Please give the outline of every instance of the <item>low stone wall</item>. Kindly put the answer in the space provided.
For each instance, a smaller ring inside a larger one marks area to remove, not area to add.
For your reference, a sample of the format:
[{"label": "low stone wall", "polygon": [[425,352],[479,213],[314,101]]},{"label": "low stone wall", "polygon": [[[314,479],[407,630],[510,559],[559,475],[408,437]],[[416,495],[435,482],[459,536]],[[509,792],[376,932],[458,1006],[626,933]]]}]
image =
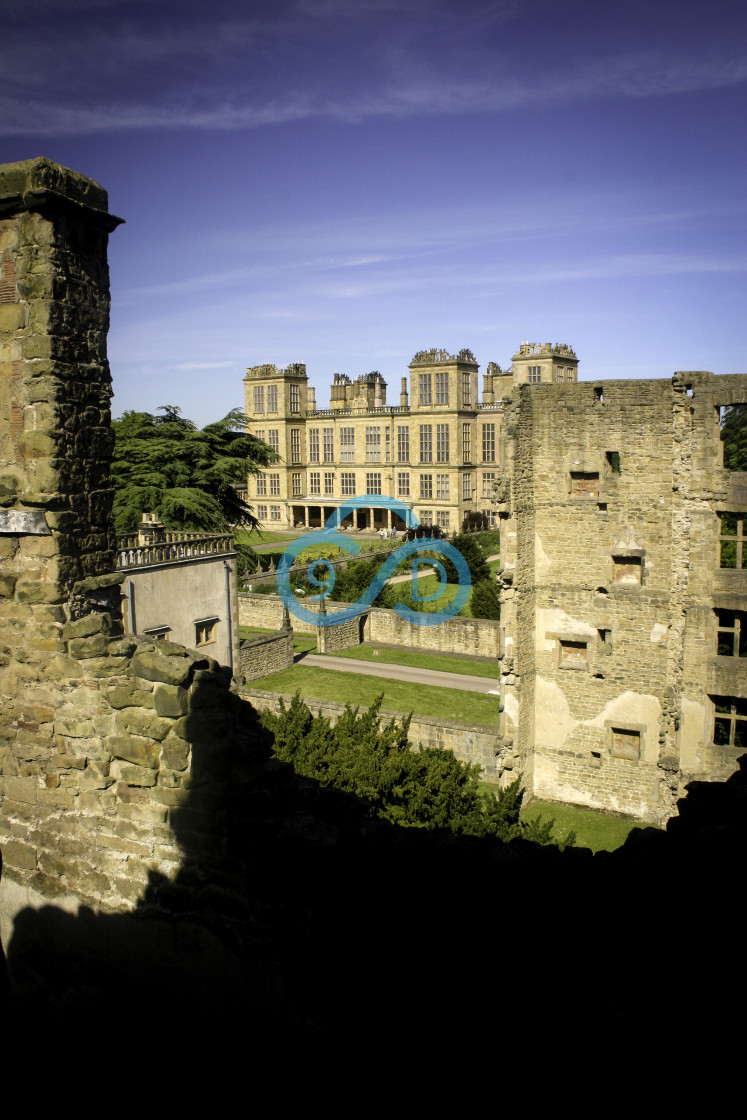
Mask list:
[{"label": "low stone wall", "polygon": [[[500,625],[497,621],[456,617],[448,621],[431,626],[419,626],[402,619],[394,611],[381,608],[371,608],[366,614],[346,625],[353,627],[358,624],[362,631],[357,642],[349,640],[354,631],[344,634],[345,645],[335,645],[339,649],[364,641],[377,644],[420,649],[438,653],[466,655],[492,659],[498,659]],[[279,596],[244,593],[239,593],[239,625],[279,630],[283,623],[283,603]],[[303,633],[316,633],[317,626],[292,617],[293,630]],[[325,607],[330,614],[345,609],[349,604],[326,601]],[[306,603],[307,609],[318,611],[319,603]],[[338,627],[326,627],[333,632]]]},{"label": "low stone wall", "polygon": [[500,623],[496,621],[455,617],[448,621],[430,626],[421,626],[408,622],[391,610],[372,608],[369,612],[362,639],[368,642],[416,648],[433,652],[463,654],[495,659],[499,656],[499,639]]},{"label": "low stone wall", "polygon": [[279,672],[292,666],[294,653],[292,630],[281,630],[280,633],[260,636],[255,639],[243,641],[240,647],[240,671],[246,681],[253,680],[272,673]]},{"label": "low stone wall", "polygon": [[[238,593],[239,609],[239,625],[277,630],[282,629],[284,613],[283,603],[279,596],[247,593]],[[316,625],[291,616],[291,623],[293,630],[299,633],[315,634],[317,630]],[[331,602],[326,602],[327,613],[334,613],[345,609],[350,604]],[[319,612],[319,603],[307,603],[303,604],[308,610]]]},{"label": "low stone wall", "polygon": [[[412,718],[409,730],[409,740],[415,747],[449,749],[461,761],[480,765],[485,779],[491,781],[510,781],[518,776],[518,770],[514,773],[516,761],[508,749],[500,743],[497,729],[416,715]],[[269,711],[279,714],[281,699],[288,708],[292,696],[244,687],[240,693],[259,711]],[[345,710],[345,705],[334,701],[306,698],[304,702],[313,714],[327,717],[334,725]],[[400,712],[381,710],[380,723],[385,726],[393,719],[401,723],[406,717]]]}]

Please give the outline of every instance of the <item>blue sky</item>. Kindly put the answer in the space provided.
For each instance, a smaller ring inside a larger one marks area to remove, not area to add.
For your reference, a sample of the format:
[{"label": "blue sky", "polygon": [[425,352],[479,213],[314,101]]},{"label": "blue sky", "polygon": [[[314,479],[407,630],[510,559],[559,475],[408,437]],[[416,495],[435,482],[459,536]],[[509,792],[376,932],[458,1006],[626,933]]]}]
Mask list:
[{"label": "blue sky", "polygon": [[305,361],[322,405],[333,373],[379,370],[389,383],[389,401],[397,404],[400,378],[417,349],[471,347],[483,369],[492,359],[505,367],[521,340],[571,342],[581,359],[580,377],[667,377],[676,369],[747,371],[745,313],[747,254],[747,4],[732,2],[629,3],[448,0],[212,0],[5,0],[0,162],[45,155],[91,176],[109,190],[111,210],[127,220],[110,238],[112,309],[109,352],[115,386],[114,413],[174,404],[202,425],[243,403],[241,378],[247,365]]}]

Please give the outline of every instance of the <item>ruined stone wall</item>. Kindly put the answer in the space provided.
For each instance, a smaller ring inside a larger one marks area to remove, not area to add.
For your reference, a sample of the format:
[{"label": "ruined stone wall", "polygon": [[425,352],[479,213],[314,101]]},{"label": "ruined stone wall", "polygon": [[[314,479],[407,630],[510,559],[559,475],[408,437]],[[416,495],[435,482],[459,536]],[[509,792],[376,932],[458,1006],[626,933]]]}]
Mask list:
[{"label": "ruined stone wall", "polygon": [[5,863],[1,894],[23,904],[24,892],[120,911],[134,908],[156,881],[168,885],[188,854],[198,863],[219,827],[210,812],[220,798],[249,709],[230,692],[230,676],[211,659],[170,643],[154,644],[122,635],[109,476],[112,436],[109,420],[110,376],[105,356],[109,300],[105,240],[118,221],[106,212],[106,193],[96,184],[45,159],[0,167],[0,405],[0,845]]},{"label": "ruined stone wall", "polygon": [[[462,762],[480,764],[485,780],[507,783],[517,777],[516,760],[509,750],[500,748],[496,729],[416,715],[412,717],[409,730],[409,741],[415,747],[446,749],[452,751]],[[288,708],[293,696],[256,689],[247,686],[241,689],[241,695],[250,701],[255,709],[280,714],[281,699]],[[321,715],[335,723],[345,711],[345,705],[337,702],[306,697],[303,701],[314,715]],[[382,727],[393,719],[401,723],[405,717],[403,713],[381,710],[380,717]]]},{"label": "ruined stone wall", "polygon": [[240,672],[245,681],[251,681],[272,673],[279,672],[292,666],[294,653],[292,630],[281,630],[276,634],[264,635],[255,639],[242,641],[240,648]]},{"label": "ruined stone wall", "polygon": [[[713,617],[714,574],[717,570],[718,504],[728,496],[728,473],[721,468],[718,412],[713,403],[720,379],[706,374],[681,374],[672,381],[607,382],[564,387],[532,386],[520,390],[511,410],[515,436],[501,550],[509,569],[503,574],[502,619],[506,634],[502,674],[504,733],[515,734],[534,796],[578,803],[659,821],[668,818],[684,783],[694,776],[724,777],[733,770],[734,758],[702,751],[708,723],[703,685],[706,674],[705,652],[715,653],[715,631],[703,622]],[[698,708],[683,721],[683,699]],[[507,535],[515,527],[515,548]],[[700,722],[696,736],[686,729]]]}]

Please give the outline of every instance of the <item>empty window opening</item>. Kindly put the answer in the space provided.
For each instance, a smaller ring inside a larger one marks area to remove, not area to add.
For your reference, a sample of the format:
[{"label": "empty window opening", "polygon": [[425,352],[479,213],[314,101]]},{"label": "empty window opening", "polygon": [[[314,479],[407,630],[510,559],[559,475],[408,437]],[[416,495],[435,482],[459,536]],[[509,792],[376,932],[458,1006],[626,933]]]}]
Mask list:
[{"label": "empty window opening", "polygon": [[586,670],[588,662],[588,650],[587,643],[581,641],[566,639],[559,639],[559,667],[565,669],[579,669]]},{"label": "empty window opening", "polygon": [[613,726],[610,730],[610,755],[614,757],[634,761],[640,759],[641,741],[641,731]]},{"label": "empty window opening", "polygon": [[747,514],[740,512],[723,512],[718,515],[720,519],[720,567],[728,569],[744,569],[745,551],[745,523],[747,523]]},{"label": "empty window opening", "polygon": [[614,578],[616,584],[631,585],[636,585],[640,586],[642,582],[642,557],[613,557],[615,567]]},{"label": "empty window opening", "polygon": [[599,403],[603,403],[603,388],[598,386],[594,388],[595,398]]},{"label": "empty window opening", "polygon": [[576,497],[589,497],[598,499],[599,495],[599,472],[587,472],[571,471],[571,496]]},{"label": "empty window opening", "polygon": [[686,393],[688,397],[692,398],[694,394],[693,393],[693,389],[692,385],[686,385]]},{"label": "empty window opening", "polygon": [[717,624],[717,656],[747,658],[747,612],[732,610],[716,610]]},{"label": "empty window opening", "polygon": [[598,510],[601,512],[607,512],[607,503],[605,502],[601,502],[599,503],[598,504]]},{"label": "empty window opening", "polygon": [[747,405],[741,404],[724,406],[721,412],[721,439],[723,443],[723,465],[727,470],[736,471],[747,471]]},{"label": "empty window opening", "polygon": [[714,721],[713,744],[717,746],[725,746],[738,749],[747,749],[747,699],[728,697],[712,696],[711,700],[714,708]]},{"label": "empty window opening", "polygon": [[621,470],[620,455],[619,451],[606,451],[606,459],[612,473],[619,474]]}]

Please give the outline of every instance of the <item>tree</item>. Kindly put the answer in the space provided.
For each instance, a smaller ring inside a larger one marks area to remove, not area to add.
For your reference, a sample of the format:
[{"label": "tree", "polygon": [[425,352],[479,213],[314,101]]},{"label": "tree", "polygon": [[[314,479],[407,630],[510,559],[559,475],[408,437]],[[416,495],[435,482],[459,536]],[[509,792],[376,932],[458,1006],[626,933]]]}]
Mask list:
[{"label": "tree", "polygon": [[473,617],[479,619],[500,620],[500,603],[495,583],[491,579],[478,581],[473,587],[470,602],[470,609]]},{"label": "tree", "polygon": [[254,529],[258,523],[249,506],[237,494],[235,486],[245,484],[248,474],[256,474],[259,467],[271,463],[277,457],[269,447],[244,431],[246,418],[239,409],[232,410],[221,420],[200,429],[191,421],[181,416],[179,407],[167,406],[157,410],[164,415],[128,411],[113,423],[115,442],[112,466],[112,478],[115,489],[114,508],[115,525],[118,533],[131,532],[136,528],[144,512],[155,512],[167,529],[187,531],[219,531],[238,523]]},{"label": "tree", "polygon": [[[489,566],[484,553],[476,538],[468,534],[454,534],[450,542],[464,557],[469,567],[473,586],[481,580],[489,580],[491,575]],[[445,557],[439,557],[444,565],[449,583],[458,583],[459,579],[455,565]]]},{"label": "tree", "polygon": [[[448,829],[458,834],[494,838],[507,841],[521,837],[542,844],[551,844],[554,822],[526,822],[520,817],[523,795],[520,779],[494,796],[480,793],[480,767],[461,762],[450,751],[430,748],[412,751],[408,739],[410,716],[398,726],[393,719],[383,730],[378,723],[383,695],[363,714],[349,705],[334,727],[326,717],[314,717],[297,693],[287,710],[281,699],[281,714],[263,713],[262,724],[274,734],[274,753],[278,759],[290,763],[297,773],[365,799],[376,816],[403,826],[430,829]],[[574,843],[572,836],[563,843]]]},{"label": "tree", "polygon": [[721,437],[724,443],[724,465],[727,469],[737,471],[747,471],[747,405],[735,405],[725,407],[721,431]]}]

